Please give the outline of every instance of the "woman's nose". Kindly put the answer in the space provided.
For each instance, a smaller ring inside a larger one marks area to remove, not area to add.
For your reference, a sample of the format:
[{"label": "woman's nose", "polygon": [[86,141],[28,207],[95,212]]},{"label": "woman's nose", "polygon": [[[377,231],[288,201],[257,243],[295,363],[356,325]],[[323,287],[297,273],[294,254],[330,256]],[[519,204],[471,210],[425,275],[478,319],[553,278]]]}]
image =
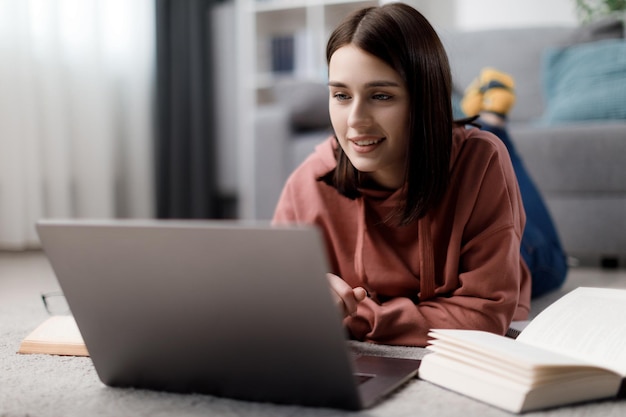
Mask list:
[{"label": "woman's nose", "polygon": [[354,100],[350,112],[348,119],[348,125],[351,127],[358,127],[363,126],[369,124],[371,119],[367,106],[365,102],[361,100]]}]

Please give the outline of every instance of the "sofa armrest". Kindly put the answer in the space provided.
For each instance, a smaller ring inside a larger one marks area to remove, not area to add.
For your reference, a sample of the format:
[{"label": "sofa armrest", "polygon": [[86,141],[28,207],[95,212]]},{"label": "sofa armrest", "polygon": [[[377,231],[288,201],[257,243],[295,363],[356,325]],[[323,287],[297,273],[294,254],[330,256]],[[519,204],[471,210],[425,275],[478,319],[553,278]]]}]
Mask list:
[{"label": "sofa armrest", "polygon": [[288,160],[290,133],[290,127],[289,114],[286,108],[278,105],[265,105],[257,108],[254,123],[254,163],[253,174],[254,192],[253,202],[255,218],[260,219],[271,219],[287,176],[286,167]]},{"label": "sofa armrest", "polygon": [[626,150],[626,121],[616,120],[603,120],[564,124],[551,126],[531,125],[518,126],[512,125],[509,130],[513,141],[529,172],[545,194],[601,193],[626,195],[626,171],[623,167]]}]

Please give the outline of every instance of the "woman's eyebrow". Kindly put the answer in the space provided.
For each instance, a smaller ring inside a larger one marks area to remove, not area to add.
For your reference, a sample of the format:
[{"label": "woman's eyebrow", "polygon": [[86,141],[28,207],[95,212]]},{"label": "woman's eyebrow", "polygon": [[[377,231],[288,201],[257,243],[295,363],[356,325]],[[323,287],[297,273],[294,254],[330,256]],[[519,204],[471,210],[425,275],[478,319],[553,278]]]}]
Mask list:
[{"label": "woman's eyebrow", "polygon": [[366,84],[367,87],[400,87],[400,84],[394,81],[380,80],[378,81],[373,81]]},{"label": "woman's eyebrow", "polygon": [[[400,84],[394,81],[380,80],[372,81],[365,84],[365,87],[371,88],[372,87],[400,87]],[[329,81],[327,86],[334,87],[343,88],[347,88],[347,85],[343,83],[335,81]]]}]

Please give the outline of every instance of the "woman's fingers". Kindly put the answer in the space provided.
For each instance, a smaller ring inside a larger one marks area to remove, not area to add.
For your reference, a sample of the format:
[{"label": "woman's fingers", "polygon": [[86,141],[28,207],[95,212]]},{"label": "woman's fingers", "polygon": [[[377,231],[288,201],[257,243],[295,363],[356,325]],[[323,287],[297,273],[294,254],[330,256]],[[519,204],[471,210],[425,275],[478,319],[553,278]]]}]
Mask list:
[{"label": "woman's fingers", "polygon": [[359,303],[366,298],[367,292],[361,287],[353,288],[338,276],[328,272],[327,276],[335,301],[339,309],[343,312],[344,316],[350,316],[355,314]]}]

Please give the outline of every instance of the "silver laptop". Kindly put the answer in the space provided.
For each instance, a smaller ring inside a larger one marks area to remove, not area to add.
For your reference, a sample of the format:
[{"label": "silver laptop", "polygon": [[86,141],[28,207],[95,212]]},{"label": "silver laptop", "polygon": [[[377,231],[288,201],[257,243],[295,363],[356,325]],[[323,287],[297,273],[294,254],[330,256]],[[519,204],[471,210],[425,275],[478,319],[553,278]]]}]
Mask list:
[{"label": "silver laptop", "polygon": [[99,377],[104,384],[117,387],[132,387],[178,392],[194,392],[246,400],[351,409],[368,408],[416,375],[419,361],[354,355],[349,346],[339,313],[333,302],[325,275],[328,270],[323,241],[318,230],[311,227],[272,227],[268,224],[227,221],[167,221],[159,220],[73,221],[45,220],[37,223],[37,229],[44,249],[79,327]]}]

